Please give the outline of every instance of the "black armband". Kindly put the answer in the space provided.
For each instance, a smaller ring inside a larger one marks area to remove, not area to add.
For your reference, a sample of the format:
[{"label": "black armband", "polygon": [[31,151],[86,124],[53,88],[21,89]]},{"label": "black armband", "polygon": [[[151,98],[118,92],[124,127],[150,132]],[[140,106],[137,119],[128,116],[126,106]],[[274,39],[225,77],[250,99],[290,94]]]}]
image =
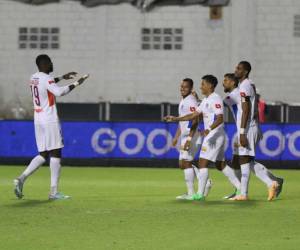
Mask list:
[{"label": "black armband", "polygon": [[63,79],[63,77],[55,77],[54,79],[55,83],[56,83]]},{"label": "black armband", "polygon": [[69,85],[70,92],[71,91],[76,87],[74,86],[76,85],[73,84]]}]

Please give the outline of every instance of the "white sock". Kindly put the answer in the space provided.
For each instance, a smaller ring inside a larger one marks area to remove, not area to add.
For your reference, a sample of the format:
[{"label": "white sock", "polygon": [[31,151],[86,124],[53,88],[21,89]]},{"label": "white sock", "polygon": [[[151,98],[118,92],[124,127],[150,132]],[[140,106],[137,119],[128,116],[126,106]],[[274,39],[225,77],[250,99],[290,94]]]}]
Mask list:
[{"label": "white sock", "polygon": [[204,193],[208,178],[208,168],[200,168],[199,171],[198,189],[198,194],[202,195],[203,197],[204,195]]},{"label": "white sock", "polygon": [[250,163],[246,163],[241,165],[241,175],[242,173],[241,180],[241,195],[247,196],[248,194],[248,187],[250,175]]},{"label": "white sock", "polygon": [[204,196],[207,197],[209,193],[212,186],[212,180],[211,180],[208,178],[205,188],[204,192]]},{"label": "white sock", "polygon": [[241,169],[234,169],[235,174],[237,178],[241,181]]},{"label": "white sock", "polygon": [[25,181],[27,177],[34,173],[40,166],[44,164],[46,160],[40,155],[38,155],[32,159],[30,163],[25,170],[18,178],[23,182]]},{"label": "white sock", "polygon": [[188,195],[193,195],[194,193],[194,180],[195,176],[194,169],[192,168],[186,168],[185,170],[184,168],[184,173],[186,185],[187,187]]},{"label": "white sock", "polygon": [[199,181],[199,170],[196,166],[192,164],[192,166],[194,170],[196,176]]},{"label": "white sock", "polygon": [[51,181],[51,189],[50,193],[53,195],[55,195],[58,191],[58,184],[60,175],[61,165],[61,160],[62,159],[58,158],[51,157],[50,159],[50,163]]},{"label": "white sock", "polygon": [[226,165],[224,169],[222,171],[224,175],[228,178],[231,183],[236,189],[240,190],[241,186],[240,180],[239,180],[235,174],[234,170],[227,165]]},{"label": "white sock", "polygon": [[251,169],[258,178],[263,182],[270,188],[272,185],[273,180],[269,176],[267,168],[263,165],[255,161],[253,162],[251,162]]}]

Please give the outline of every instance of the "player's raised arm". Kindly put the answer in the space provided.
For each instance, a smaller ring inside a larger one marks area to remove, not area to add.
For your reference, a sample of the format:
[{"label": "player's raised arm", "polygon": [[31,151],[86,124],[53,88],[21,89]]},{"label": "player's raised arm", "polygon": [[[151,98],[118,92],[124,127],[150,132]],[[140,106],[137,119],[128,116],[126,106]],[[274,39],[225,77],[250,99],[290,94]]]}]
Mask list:
[{"label": "player's raised arm", "polygon": [[64,76],[56,77],[54,79],[55,83],[60,82],[58,81],[65,79],[63,80],[67,80],[74,79],[78,73],[73,71],[74,72],[70,72],[63,75]]},{"label": "player's raised arm", "polygon": [[67,94],[71,91],[76,87],[82,84],[89,76],[90,75],[84,75],[75,82],[70,84],[66,86],[61,86],[63,87],[56,85],[56,84],[53,80],[49,80],[47,84],[47,89],[56,96],[62,96]]}]

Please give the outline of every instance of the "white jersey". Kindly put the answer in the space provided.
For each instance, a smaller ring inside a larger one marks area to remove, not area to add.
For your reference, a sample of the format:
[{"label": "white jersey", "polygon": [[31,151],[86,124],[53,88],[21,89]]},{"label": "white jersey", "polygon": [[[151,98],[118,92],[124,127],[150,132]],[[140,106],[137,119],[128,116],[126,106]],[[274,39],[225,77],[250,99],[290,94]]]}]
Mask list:
[{"label": "white jersey", "polygon": [[[178,110],[179,116],[184,116],[188,114],[195,112],[198,105],[198,102],[196,98],[191,94],[182,99],[178,107]],[[191,122],[187,121],[180,121],[179,124],[182,136],[183,135],[189,135],[191,124]]]},{"label": "white jersey", "polygon": [[240,107],[237,106],[241,106],[241,98],[239,88],[236,88],[230,92],[223,101],[227,105],[231,112],[236,123],[237,119],[237,112]]},{"label": "white jersey", "polygon": [[[257,126],[257,123],[255,119],[256,101],[256,95],[253,83],[248,79],[244,79],[239,85],[239,90],[241,98],[248,97],[250,98],[250,112],[247,124],[246,129],[253,126]],[[242,104],[241,104],[236,107],[238,107],[237,118],[237,129],[240,129],[241,125],[242,113]]]},{"label": "white jersey", "polygon": [[34,122],[37,124],[45,124],[53,122],[58,122],[59,120],[57,113],[56,103],[55,96],[62,96],[70,91],[68,86],[60,87],[55,84],[54,78],[47,74],[42,72],[37,72],[31,76],[30,85],[31,90],[32,94],[34,109]]},{"label": "white jersey", "polygon": [[[205,129],[209,129],[211,125],[215,122],[216,116],[222,114],[223,116],[224,110],[223,101],[221,97],[216,93],[215,92],[204,98],[199,106],[196,110],[198,113],[202,113],[203,115],[203,119],[204,127]],[[209,135],[211,135],[218,132],[218,131],[223,130],[224,124],[224,122],[210,132]]]},{"label": "white jersey", "polygon": [[[240,141],[239,134],[236,135],[238,136],[234,139],[234,143],[233,154],[236,155],[246,155],[255,156],[255,147],[256,147],[259,135],[258,127],[257,126],[253,126],[248,128],[246,132],[246,134],[248,142],[248,147],[246,148],[238,146]],[[239,88],[235,88],[234,90],[230,92],[224,100],[224,102],[229,108],[235,120],[236,121],[237,121],[237,110],[242,108],[241,107],[241,97],[240,93]],[[238,131],[239,129],[238,124],[236,122],[237,129]]]}]

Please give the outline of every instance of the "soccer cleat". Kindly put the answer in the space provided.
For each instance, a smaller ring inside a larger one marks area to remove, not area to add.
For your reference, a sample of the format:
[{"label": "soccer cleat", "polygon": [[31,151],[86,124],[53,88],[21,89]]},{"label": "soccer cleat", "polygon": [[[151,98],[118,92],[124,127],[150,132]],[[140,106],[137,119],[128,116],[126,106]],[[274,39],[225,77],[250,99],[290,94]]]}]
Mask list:
[{"label": "soccer cleat", "polygon": [[268,201],[272,201],[276,196],[277,190],[279,186],[280,185],[276,182],[278,181],[273,181],[271,186],[268,191]]},{"label": "soccer cleat", "polygon": [[234,197],[229,199],[229,200],[236,201],[247,201],[248,199],[248,197],[244,195],[237,195]]},{"label": "soccer cleat", "polygon": [[223,199],[227,199],[228,200],[234,198],[236,196],[240,195],[240,190],[236,189],[235,189],[234,193],[231,194],[223,197]]},{"label": "soccer cleat", "polygon": [[204,193],[204,197],[207,197],[210,191],[210,189],[211,189],[213,184],[211,179],[209,179],[208,178],[207,183],[205,187]]},{"label": "soccer cleat", "polygon": [[276,191],[276,198],[279,196],[282,191],[282,188],[284,180],[283,178],[277,178],[277,180],[276,180],[278,184],[278,187]]},{"label": "soccer cleat", "polygon": [[193,194],[188,200],[203,201],[205,200],[205,196],[197,193],[195,194]]},{"label": "soccer cleat", "polygon": [[176,197],[176,200],[192,200],[192,196],[194,195],[182,194],[184,195],[180,195]]},{"label": "soccer cleat", "polygon": [[59,193],[53,194],[55,195],[51,194],[49,196],[49,200],[65,200],[71,198],[71,196],[65,195],[61,193],[57,192]]},{"label": "soccer cleat", "polygon": [[22,192],[23,190],[23,184],[24,184],[19,178],[15,178],[17,179],[14,179],[14,187],[15,185],[14,192],[15,194],[18,199],[22,199],[23,195],[24,196]]}]

